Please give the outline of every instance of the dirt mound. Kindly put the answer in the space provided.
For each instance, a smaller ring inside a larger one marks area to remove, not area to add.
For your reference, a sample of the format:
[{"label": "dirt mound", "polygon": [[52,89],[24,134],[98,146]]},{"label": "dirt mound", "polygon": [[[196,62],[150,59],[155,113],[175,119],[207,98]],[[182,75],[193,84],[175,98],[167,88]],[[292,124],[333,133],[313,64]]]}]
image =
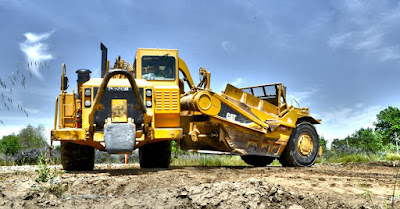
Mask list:
[{"label": "dirt mound", "polygon": [[186,201],[189,206],[196,208],[214,208],[218,207],[225,208],[291,208],[293,209],[298,208],[310,208],[315,205],[315,201],[304,197],[304,195],[296,195],[292,192],[287,191],[279,185],[266,184],[268,183],[252,178],[244,182],[220,182],[209,184],[203,184],[196,186],[184,187],[180,192],[178,197]]}]

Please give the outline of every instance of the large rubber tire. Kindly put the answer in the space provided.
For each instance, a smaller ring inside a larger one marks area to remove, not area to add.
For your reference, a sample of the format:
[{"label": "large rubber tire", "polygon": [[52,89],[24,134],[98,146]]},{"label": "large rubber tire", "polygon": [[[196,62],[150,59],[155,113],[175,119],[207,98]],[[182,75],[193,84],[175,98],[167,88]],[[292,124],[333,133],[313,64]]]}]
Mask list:
[{"label": "large rubber tire", "polygon": [[[278,158],[280,163],[285,167],[309,167],[315,164],[318,155],[319,149],[319,137],[314,127],[311,123],[305,122],[301,122],[303,123],[297,124],[297,129],[294,129],[292,133],[288,143],[280,158]],[[311,139],[313,145],[311,151],[306,155],[301,153],[300,149],[298,145],[300,137],[303,134],[308,135]]]},{"label": "large rubber tire", "polygon": [[250,165],[252,165],[256,167],[264,167],[272,163],[275,158],[266,156],[248,155],[245,155],[241,156],[242,160],[246,163]]},{"label": "large rubber tire", "polygon": [[143,146],[139,148],[139,157],[140,167],[143,168],[168,168],[171,161],[171,142],[169,141],[159,141],[161,142],[157,142],[144,145]]},{"label": "large rubber tire", "polygon": [[93,170],[94,166],[94,163],[95,151],[93,147],[77,144],[69,142],[61,142],[61,162],[64,170],[71,171],[89,171]]}]

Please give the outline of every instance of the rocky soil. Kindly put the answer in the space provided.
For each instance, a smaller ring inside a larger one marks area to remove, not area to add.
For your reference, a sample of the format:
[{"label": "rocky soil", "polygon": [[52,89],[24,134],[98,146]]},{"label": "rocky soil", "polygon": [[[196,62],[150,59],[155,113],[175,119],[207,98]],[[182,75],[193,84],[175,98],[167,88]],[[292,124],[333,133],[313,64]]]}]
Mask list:
[{"label": "rocky soil", "polygon": [[[37,166],[18,166],[0,167],[0,208],[139,208],[288,208],[292,209],[307,208],[391,208],[395,178],[398,167],[393,167],[392,163],[370,163],[366,164],[352,163],[350,164],[320,164],[310,168],[285,168],[272,166],[263,168],[245,167],[172,167],[168,169],[140,169],[138,165],[133,164],[123,165],[116,164],[110,165],[95,165],[95,171],[89,172],[78,172],[60,173],[55,179],[48,183],[35,183],[36,172]],[[394,208],[400,208],[400,192],[396,192],[394,202]],[[60,172],[60,165],[51,168],[57,168]]]}]

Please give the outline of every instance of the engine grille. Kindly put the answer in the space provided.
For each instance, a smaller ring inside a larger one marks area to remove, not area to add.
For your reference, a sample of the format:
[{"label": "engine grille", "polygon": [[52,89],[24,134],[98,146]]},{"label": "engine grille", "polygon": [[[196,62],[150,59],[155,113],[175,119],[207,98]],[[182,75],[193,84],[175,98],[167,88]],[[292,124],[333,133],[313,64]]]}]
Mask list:
[{"label": "engine grille", "polygon": [[175,112],[179,111],[179,97],[178,90],[156,90],[155,93],[155,111],[158,112]]}]

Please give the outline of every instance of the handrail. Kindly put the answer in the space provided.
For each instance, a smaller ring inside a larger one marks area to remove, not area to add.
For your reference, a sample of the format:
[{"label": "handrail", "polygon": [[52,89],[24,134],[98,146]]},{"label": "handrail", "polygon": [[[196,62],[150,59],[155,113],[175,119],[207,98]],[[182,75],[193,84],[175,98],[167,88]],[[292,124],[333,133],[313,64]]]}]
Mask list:
[{"label": "handrail", "polygon": [[139,89],[131,72],[127,70],[118,69],[114,69],[106,72],[103,78],[103,80],[98,91],[90,110],[89,115],[89,124],[90,126],[89,131],[90,133],[94,133],[94,125],[93,123],[94,119],[94,115],[98,108],[97,106],[98,106],[107,86],[108,83],[111,78],[115,75],[124,75],[129,81],[131,85],[133,91],[143,113],[147,113],[147,110],[140,95]]},{"label": "handrail", "polygon": [[57,120],[58,106],[58,97],[56,97],[55,109],[55,113],[54,126],[54,130],[58,129],[57,128]]}]

